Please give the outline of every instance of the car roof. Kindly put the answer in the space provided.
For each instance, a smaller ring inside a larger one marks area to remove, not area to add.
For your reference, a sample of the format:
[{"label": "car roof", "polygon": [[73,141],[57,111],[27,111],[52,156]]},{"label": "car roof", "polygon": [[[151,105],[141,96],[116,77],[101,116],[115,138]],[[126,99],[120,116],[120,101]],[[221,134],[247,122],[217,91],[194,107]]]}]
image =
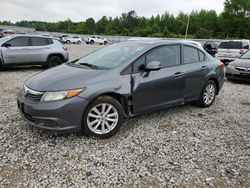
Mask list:
[{"label": "car roof", "polygon": [[42,35],[38,34],[39,35],[33,34],[13,34],[8,36],[12,37],[10,38],[19,37],[38,37],[49,38],[53,38],[51,37]]},{"label": "car roof", "polygon": [[159,40],[161,39],[157,39],[155,40],[131,40],[124,42],[126,43],[143,44],[153,45],[158,46],[156,45],[172,44],[187,44],[191,46],[194,46],[200,48],[200,45],[199,47],[198,42],[194,41],[179,40],[173,39],[165,40],[167,39]]}]

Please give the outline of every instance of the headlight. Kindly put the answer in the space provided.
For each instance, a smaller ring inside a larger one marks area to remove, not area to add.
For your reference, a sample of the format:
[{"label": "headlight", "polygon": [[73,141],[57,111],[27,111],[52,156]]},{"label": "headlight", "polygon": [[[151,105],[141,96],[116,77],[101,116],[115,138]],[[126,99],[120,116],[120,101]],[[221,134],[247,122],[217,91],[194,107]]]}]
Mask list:
[{"label": "headlight", "polygon": [[232,69],[234,69],[234,66],[229,64],[227,67],[227,68]]},{"label": "headlight", "polygon": [[81,88],[83,89],[78,89],[63,91],[49,92],[45,92],[42,97],[41,100],[42,101],[53,101],[57,100],[66,99],[74,97],[78,95],[85,90],[87,89],[85,88]]}]

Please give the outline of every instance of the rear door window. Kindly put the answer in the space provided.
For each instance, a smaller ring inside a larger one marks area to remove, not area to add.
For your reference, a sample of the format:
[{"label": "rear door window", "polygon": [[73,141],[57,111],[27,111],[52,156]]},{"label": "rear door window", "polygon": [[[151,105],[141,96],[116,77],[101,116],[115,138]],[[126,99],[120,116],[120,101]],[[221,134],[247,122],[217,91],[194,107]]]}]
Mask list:
[{"label": "rear door window", "polygon": [[197,49],[193,47],[188,46],[184,46],[184,64],[195,63],[199,62],[200,60],[198,49]]},{"label": "rear door window", "polygon": [[228,42],[222,42],[219,46],[220,49],[242,49],[243,47],[243,43],[241,42],[232,41]]},{"label": "rear door window", "polygon": [[52,43],[52,39],[51,41],[47,38],[35,37],[33,37],[31,38],[32,42],[32,46],[44,46],[48,45]]}]

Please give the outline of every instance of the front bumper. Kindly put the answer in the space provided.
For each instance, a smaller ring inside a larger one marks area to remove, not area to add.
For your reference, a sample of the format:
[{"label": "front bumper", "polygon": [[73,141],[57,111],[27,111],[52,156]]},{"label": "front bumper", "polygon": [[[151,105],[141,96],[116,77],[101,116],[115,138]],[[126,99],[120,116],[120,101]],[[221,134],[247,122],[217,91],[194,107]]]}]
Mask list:
[{"label": "front bumper", "polygon": [[83,114],[89,102],[88,100],[79,97],[75,97],[70,99],[61,100],[48,102],[40,102],[32,101],[24,97],[21,91],[17,97],[17,104],[23,118],[31,125],[35,127],[52,131],[59,132],[69,133],[73,132],[77,132],[81,130],[82,120]]},{"label": "front bumper", "polygon": [[227,68],[226,71],[226,75],[225,73],[226,78],[235,80],[250,81],[250,72],[240,71],[239,71],[235,69]]},{"label": "front bumper", "polygon": [[69,53],[66,53],[64,56],[64,63],[68,62],[69,60]]}]

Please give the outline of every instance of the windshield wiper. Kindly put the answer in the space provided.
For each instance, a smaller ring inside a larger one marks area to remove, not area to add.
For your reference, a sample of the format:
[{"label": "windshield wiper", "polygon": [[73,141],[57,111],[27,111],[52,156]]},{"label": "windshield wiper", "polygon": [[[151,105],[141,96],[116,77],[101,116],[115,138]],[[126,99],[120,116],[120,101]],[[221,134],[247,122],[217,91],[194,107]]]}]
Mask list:
[{"label": "windshield wiper", "polygon": [[106,69],[106,68],[98,66],[93,64],[85,63],[79,63],[77,64],[82,65],[88,67],[92,69]]}]

